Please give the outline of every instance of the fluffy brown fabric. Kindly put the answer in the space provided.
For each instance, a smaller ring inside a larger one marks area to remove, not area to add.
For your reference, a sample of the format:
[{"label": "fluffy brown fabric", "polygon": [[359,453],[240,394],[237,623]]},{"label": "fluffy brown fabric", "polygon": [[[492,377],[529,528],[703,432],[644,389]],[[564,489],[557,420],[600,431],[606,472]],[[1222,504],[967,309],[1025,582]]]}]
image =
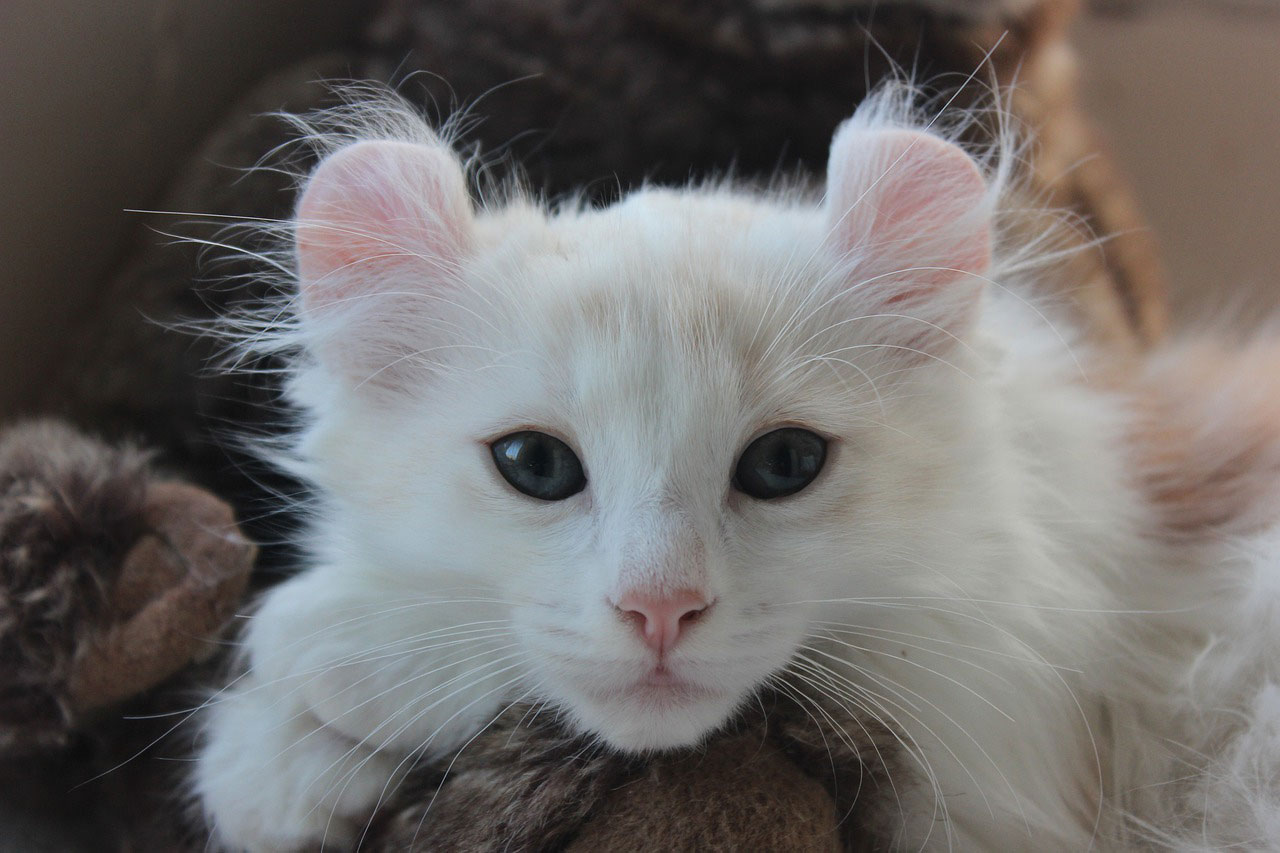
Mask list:
[{"label": "fluffy brown fabric", "polygon": [[752,731],[714,741],[705,751],[653,763],[625,786],[613,789],[566,849],[572,853],[587,853],[604,850],[637,853],[657,849],[674,851],[739,850],[765,850],[780,853],[833,853],[846,849],[835,804],[829,791],[792,761],[781,748]]},{"label": "fluffy brown fabric", "polygon": [[0,750],[9,751],[64,745],[79,713],[71,688],[77,655],[106,609],[109,585],[124,552],[142,531],[141,509],[145,492],[145,456],[134,449],[117,450],[86,441],[60,424],[45,422],[11,430],[0,441],[0,670],[6,674],[0,685]]},{"label": "fluffy brown fabric", "polygon": [[551,724],[520,725],[530,709],[514,707],[477,739],[443,765],[434,764],[413,775],[381,816],[369,847],[373,850],[404,850],[462,851],[507,849],[525,851],[562,849],[601,801],[627,778],[632,768],[625,758],[592,747]]},{"label": "fluffy brown fabric", "polygon": [[[644,758],[619,756],[544,719],[526,707],[512,708],[458,755],[413,773],[375,820],[365,846],[372,851],[473,851],[488,850],[640,853],[644,851],[768,850],[780,852],[873,850],[879,840],[875,828],[857,808],[858,794],[886,783],[893,740],[886,732],[849,717],[848,711],[813,694],[800,701],[768,693],[733,726],[697,750]],[[803,695],[792,685],[788,695]]]},{"label": "fluffy brown fabric", "polygon": [[190,486],[155,480],[144,453],[131,447],[113,448],[85,437],[58,422],[44,421],[11,428],[0,437],[0,674],[0,755],[65,746],[85,715],[149,689],[209,651],[208,640],[225,625],[243,595],[255,549],[238,532],[229,506]]}]

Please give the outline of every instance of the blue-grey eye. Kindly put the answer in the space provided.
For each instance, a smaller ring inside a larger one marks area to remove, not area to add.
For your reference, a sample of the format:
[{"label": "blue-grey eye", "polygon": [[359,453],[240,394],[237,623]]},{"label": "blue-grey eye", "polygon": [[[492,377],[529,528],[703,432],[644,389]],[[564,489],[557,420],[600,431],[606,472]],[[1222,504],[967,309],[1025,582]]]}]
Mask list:
[{"label": "blue-grey eye", "polygon": [[775,430],[756,439],[743,452],[738,462],[732,485],[748,496],[762,500],[778,498],[799,492],[811,483],[822,469],[825,460],[827,443],[823,438],[807,430],[789,427]]},{"label": "blue-grey eye", "polygon": [[563,500],[583,490],[586,480],[580,461],[571,449],[562,441],[547,434],[535,431],[520,431],[498,439],[490,446],[497,471],[518,491],[535,498],[547,501]]}]

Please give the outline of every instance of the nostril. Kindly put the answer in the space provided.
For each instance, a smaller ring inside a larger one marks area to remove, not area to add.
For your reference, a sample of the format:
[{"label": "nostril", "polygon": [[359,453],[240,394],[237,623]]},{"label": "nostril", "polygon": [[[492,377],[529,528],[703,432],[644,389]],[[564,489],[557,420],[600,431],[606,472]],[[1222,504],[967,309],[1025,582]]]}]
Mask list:
[{"label": "nostril", "polygon": [[620,617],[629,622],[634,623],[636,627],[643,628],[645,623],[649,621],[649,617],[641,610],[631,607],[625,607],[619,604],[614,604],[613,607],[615,611]]},{"label": "nostril", "polygon": [[710,608],[712,603],[707,603],[700,606],[688,610],[680,616],[679,620],[681,624],[691,624],[700,620]]}]

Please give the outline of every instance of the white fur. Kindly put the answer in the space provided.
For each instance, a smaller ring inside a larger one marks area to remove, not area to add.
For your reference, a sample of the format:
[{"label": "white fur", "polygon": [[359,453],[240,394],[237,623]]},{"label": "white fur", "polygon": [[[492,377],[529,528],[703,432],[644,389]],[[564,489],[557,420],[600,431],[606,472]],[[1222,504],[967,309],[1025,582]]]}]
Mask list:
[{"label": "white fur", "polygon": [[[519,196],[476,212],[462,244],[415,246],[393,267],[372,260],[303,284],[307,300],[283,337],[300,345],[290,394],[308,417],[289,462],[321,490],[305,571],[267,594],[243,641],[249,674],[214,701],[193,785],[221,845],[252,850],[315,848],[326,838],[350,842],[399,774],[421,757],[452,754],[513,701],[533,701],[616,749],[640,751],[689,746],[711,734],[773,676],[785,671],[898,734],[893,791],[881,791],[874,824],[902,849],[1065,850],[1280,844],[1280,684],[1270,662],[1280,631],[1280,546],[1275,535],[1181,552],[1152,537],[1153,515],[1134,489],[1122,442],[1126,401],[1087,388],[1063,336],[1031,303],[1024,248],[999,244],[991,266],[936,274],[976,222],[929,221],[905,257],[871,235],[837,237],[843,216],[803,195],[714,188],[638,191],[610,208],[548,210]],[[697,697],[657,697],[631,689],[650,664],[649,652],[607,603],[625,575],[674,585],[695,569],[717,601],[673,653],[671,669],[704,689]],[[801,424],[832,439],[828,464],[814,484],[790,498],[760,503],[730,489],[736,457],[755,435],[778,424]],[[589,487],[566,501],[545,504],[514,492],[496,472],[485,443],[527,426],[562,436],[584,461]],[[891,89],[862,109],[848,134],[923,124]],[[385,106],[378,121],[338,135],[339,145],[370,134],[438,147],[430,131]],[[990,188],[964,215],[991,218],[1006,185],[1008,160],[982,158]],[[881,274],[916,264],[923,246],[935,284],[906,302],[893,301],[913,277]],[[838,179],[893,187],[893,157],[868,176]],[[449,226],[451,211],[425,210],[422,220]],[[337,301],[320,291],[343,275]]]}]

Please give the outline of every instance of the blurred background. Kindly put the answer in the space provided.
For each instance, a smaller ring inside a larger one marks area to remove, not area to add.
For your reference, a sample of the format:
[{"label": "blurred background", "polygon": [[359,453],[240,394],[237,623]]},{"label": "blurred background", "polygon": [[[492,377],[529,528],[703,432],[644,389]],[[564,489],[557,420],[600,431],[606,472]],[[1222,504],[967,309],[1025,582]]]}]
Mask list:
[{"label": "blurred background", "polygon": [[1130,180],[1164,254],[1174,317],[1187,321],[1220,307],[1243,317],[1280,306],[1280,0],[1119,0],[1090,4],[1076,25],[1074,39],[1080,56],[1083,99]]}]

